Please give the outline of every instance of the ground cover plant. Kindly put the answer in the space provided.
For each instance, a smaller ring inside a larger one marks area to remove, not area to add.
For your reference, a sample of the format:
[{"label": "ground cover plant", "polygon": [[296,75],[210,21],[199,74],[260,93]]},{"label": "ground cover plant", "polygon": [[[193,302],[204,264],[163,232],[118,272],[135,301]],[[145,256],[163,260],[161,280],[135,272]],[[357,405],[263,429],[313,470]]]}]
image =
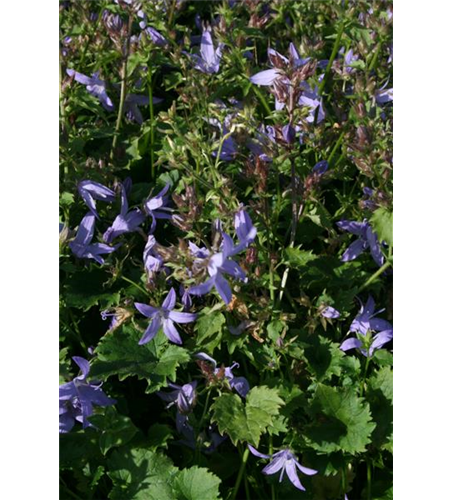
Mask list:
[{"label": "ground cover plant", "polygon": [[163,500],[266,499],[391,499],[392,487],[392,5],[385,1],[284,1],[78,0],[60,2],[60,308],[60,494],[63,499]]}]

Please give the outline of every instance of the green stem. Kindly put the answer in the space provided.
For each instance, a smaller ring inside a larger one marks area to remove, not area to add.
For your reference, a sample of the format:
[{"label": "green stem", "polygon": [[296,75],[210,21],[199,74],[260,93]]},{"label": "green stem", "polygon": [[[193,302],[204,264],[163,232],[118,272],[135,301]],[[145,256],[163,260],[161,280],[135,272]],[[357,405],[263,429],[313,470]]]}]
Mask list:
[{"label": "green stem", "polygon": [[335,145],[329,156],[327,160],[330,167],[331,169],[331,162],[337,150],[341,144],[343,139],[345,135],[345,129],[341,134],[337,140]]},{"label": "green stem", "polygon": [[235,500],[236,497],[238,492],[243,475],[246,467],[246,463],[248,459],[249,455],[249,450],[247,446],[242,456],[242,460],[241,464],[237,478],[232,495],[230,499],[231,500]]},{"label": "green stem", "polygon": [[372,283],[387,269],[392,266],[392,262],[388,260],[359,288],[357,293],[361,292],[362,290],[366,288]]},{"label": "green stem", "polygon": [[64,135],[66,128],[66,117],[64,104],[62,88],[63,73],[62,69],[61,52],[60,53],[59,74],[59,98],[60,108],[61,124],[61,128]]},{"label": "green stem", "polygon": [[371,463],[369,459],[367,461],[367,500],[372,500],[371,489],[371,477],[372,473],[371,468]]},{"label": "green stem", "polygon": [[325,75],[321,83],[320,82],[319,90],[318,94],[321,95],[322,93],[328,77],[335,58],[338,52],[341,41],[342,36],[344,29],[344,23],[341,23],[339,30],[337,34],[335,42],[327,67],[325,71]]},{"label": "green stem", "polygon": [[70,490],[62,478],[60,476],[60,482],[66,493],[68,493],[71,497],[76,499],[77,500],[82,500],[81,498]]},{"label": "green stem", "polygon": [[154,122],[153,96],[152,79],[152,75],[151,70],[149,67],[148,78],[148,92],[149,96],[150,118],[150,128],[151,126],[150,135],[150,148],[151,170],[151,177],[153,181],[155,178],[154,151],[154,141],[155,137]]},{"label": "green stem", "polygon": [[173,23],[174,15],[177,2],[177,0],[173,0],[170,10],[168,20],[168,27],[171,28]]},{"label": "green stem", "polygon": [[[271,434],[269,437],[269,454],[272,455],[273,455],[273,437]],[[275,485],[273,484],[271,484],[271,500],[276,500],[276,496]]]},{"label": "green stem", "polygon": [[122,78],[121,83],[120,98],[118,114],[116,122],[115,130],[110,155],[110,160],[113,160],[114,156],[114,151],[116,147],[122,120],[124,109],[125,101],[127,93],[127,67],[130,45],[130,35],[132,26],[133,18],[132,16],[129,16],[128,24],[128,28],[126,37],[126,41],[125,52],[123,55],[123,61],[121,71],[121,76]]},{"label": "green stem", "polygon": [[380,52],[381,47],[381,43],[378,43],[377,47],[375,51],[368,69],[369,73],[372,71],[375,66],[378,57]]},{"label": "green stem", "polygon": [[142,287],[133,281],[128,278],[124,276],[121,276],[121,280],[122,279],[127,282],[134,286],[141,291],[147,295],[149,295],[149,292],[147,291]]},{"label": "green stem", "polygon": [[368,370],[370,361],[370,356],[367,356],[366,359],[363,376],[361,383],[360,393],[360,397],[363,397],[364,393],[365,384]]},{"label": "green stem", "polygon": [[257,85],[253,85],[253,87],[252,87],[255,93],[264,107],[268,115],[271,115],[272,113],[271,109],[267,101],[264,97],[262,93],[258,87],[255,86]]}]

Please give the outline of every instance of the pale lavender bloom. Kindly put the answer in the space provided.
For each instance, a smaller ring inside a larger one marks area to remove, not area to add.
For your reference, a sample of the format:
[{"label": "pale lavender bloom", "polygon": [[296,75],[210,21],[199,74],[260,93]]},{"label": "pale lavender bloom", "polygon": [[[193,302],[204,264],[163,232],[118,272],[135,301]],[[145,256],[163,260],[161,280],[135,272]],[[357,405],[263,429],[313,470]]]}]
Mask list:
[{"label": "pale lavender bloom", "polygon": [[344,59],[345,67],[345,71],[349,74],[350,74],[356,70],[351,66],[352,63],[357,61],[359,60],[359,56],[354,54],[353,50],[351,48],[345,55]]},{"label": "pale lavender bloom", "polygon": [[363,189],[363,193],[365,197],[361,202],[362,206],[367,209],[372,211],[376,209],[377,205],[373,198],[374,198],[374,190],[368,187],[364,187]]},{"label": "pale lavender bloom", "polygon": [[358,239],[353,242],[345,251],[341,259],[344,263],[355,259],[365,250],[369,249],[373,259],[380,267],[384,261],[384,257],[381,251],[381,247],[376,234],[372,229],[372,228],[365,218],[363,222],[351,221],[347,221],[345,220],[337,222],[339,228],[358,236]]},{"label": "pale lavender bloom", "polygon": [[192,301],[191,297],[187,288],[180,284],[179,293],[181,297],[181,301],[184,307],[184,311],[186,311],[190,309],[192,305]]},{"label": "pale lavender bloom", "polygon": [[89,180],[84,180],[78,183],[77,188],[81,197],[85,202],[92,214],[98,219],[100,218],[96,210],[96,205],[95,200],[110,202],[114,202],[116,197],[114,192],[110,189],[97,182]]},{"label": "pale lavender bloom", "polygon": [[340,317],[340,312],[335,309],[331,306],[326,306],[328,307],[323,308],[321,312],[321,315],[326,318],[333,319]]},{"label": "pale lavender bloom", "polygon": [[144,267],[148,275],[152,276],[161,270],[163,266],[164,260],[154,247],[158,243],[153,235],[149,235],[143,254]]},{"label": "pale lavender bloom", "polygon": [[297,460],[295,455],[287,448],[272,455],[266,455],[261,453],[248,443],[248,448],[252,454],[260,458],[269,459],[273,459],[262,471],[263,474],[268,475],[274,474],[280,471],[279,482],[282,482],[285,472],[294,486],[300,490],[305,491],[305,490],[298,477],[297,468],[303,473],[307,475],[315,475],[318,471],[302,466]]},{"label": "pale lavender bloom", "polygon": [[166,206],[168,204],[169,198],[166,194],[170,186],[169,182],[156,196],[149,199],[145,202],[144,207],[147,213],[151,216],[152,220],[151,228],[150,232],[153,233],[155,229],[156,225],[156,219],[172,219],[172,209]]},{"label": "pale lavender bloom", "polygon": [[281,79],[286,79],[285,75],[283,71],[279,69],[268,69],[270,70],[265,70],[258,73],[249,78],[253,84],[265,86],[271,86],[276,80]]},{"label": "pale lavender bloom", "polygon": [[88,422],[88,417],[92,415],[94,410],[92,405],[103,406],[108,406],[116,403],[116,401],[106,396],[101,388],[102,383],[88,382],[86,380],[90,370],[90,366],[88,361],[82,357],[74,356],[73,359],[83,373],[69,382],[59,386],[59,429],[60,433],[67,433],[72,429],[76,421],[81,422],[84,428],[93,425]]},{"label": "pale lavender bloom", "polygon": [[340,349],[346,351],[357,347],[363,355],[367,357],[371,357],[376,349],[380,349],[385,344],[391,341],[393,337],[393,326],[387,321],[375,316],[385,309],[381,309],[375,312],[375,301],[371,295],[364,306],[360,300],[361,307],[360,311],[353,321],[350,327],[350,331],[366,337],[369,331],[378,333],[374,336],[368,351],[362,348],[364,342],[359,338],[351,338],[346,340],[341,344]]},{"label": "pale lavender bloom", "polygon": [[[234,138],[230,134],[225,140],[224,138],[221,147],[220,155],[220,159],[224,161],[232,161],[236,156],[238,151],[237,144]],[[219,128],[222,133],[222,138],[230,133],[230,125],[231,119],[233,115],[228,115],[222,125],[219,120],[213,119],[208,120],[211,124]],[[217,151],[215,151],[211,154],[215,157],[217,156]]]},{"label": "pale lavender bloom", "polygon": [[146,27],[147,25],[147,17],[144,11],[140,9],[140,10],[137,11],[137,16],[141,19],[143,20],[139,22],[139,24],[140,27],[143,31]]},{"label": "pale lavender bloom", "polygon": [[144,31],[150,38],[153,43],[158,46],[163,47],[168,44],[168,40],[159,33],[155,28],[148,26]]},{"label": "pale lavender bloom", "polygon": [[[236,390],[239,395],[245,398],[248,393],[250,389],[249,383],[245,377],[238,377],[234,376],[232,370],[240,367],[239,363],[233,362],[232,366],[224,368],[224,376],[228,381],[232,389]],[[207,361],[211,362],[214,366],[214,374],[216,375],[220,372],[221,368],[217,368],[217,361],[205,353],[201,352],[197,354],[196,353],[195,357]]]},{"label": "pale lavender bloom", "polygon": [[317,117],[316,124],[321,123],[325,118],[325,113],[322,100],[318,94],[318,86],[315,86],[314,90],[305,82],[303,82],[302,86],[304,90],[298,101],[299,105],[309,107],[309,114],[306,118],[307,123],[314,123],[316,115],[317,113]]},{"label": "pale lavender bloom", "polygon": [[79,258],[84,258],[93,259],[101,265],[105,262],[101,255],[111,253],[117,249],[119,245],[112,247],[102,243],[91,243],[92,239],[94,235],[95,219],[94,215],[90,213],[87,213],[80,223],[76,236],[69,244],[71,251]]},{"label": "pale lavender bloom", "polygon": [[181,386],[171,383],[167,385],[175,390],[169,393],[159,391],[156,393],[163,401],[168,402],[167,409],[173,405],[176,404],[178,410],[181,415],[187,415],[191,412],[196,402],[196,392],[197,380]]},{"label": "pale lavender bloom", "polygon": [[[289,58],[287,58],[278,52],[271,48],[268,48],[268,59],[271,65],[274,67],[277,60],[277,65],[281,65],[287,67],[287,69],[295,69],[307,63],[312,58],[301,58],[293,43],[290,43],[289,50]],[[254,84],[265,86],[272,86],[276,81],[288,85],[289,81],[286,71],[278,67],[271,69],[262,71],[250,77],[250,81]],[[277,109],[282,109],[284,105],[280,103],[277,103]]]},{"label": "pale lavender bloom", "polygon": [[329,165],[327,160],[321,160],[313,167],[312,171],[320,175],[321,175],[325,174],[328,169]]},{"label": "pale lavender bloom", "polygon": [[[124,105],[124,113],[130,121],[134,120],[141,125],[143,122],[143,117],[141,112],[137,106],[145,106],[149,105],[149,98],[148,96],[133,94],[128,94],[125,100]],[[153,97],[153,104],[157,104],[161,103],[164,99]]]},{"label": "pale lavender bloom", "polygon": [[393,102],[393,88],[391,88],[385,89],[385,85],[383,87],[377,90],[375,94],[375,98],[376,102],[380,105],[385,104],[391,102]]},{"label": "pale lavender bloom", "polygon": [[129,210],[126,192],[126,188],[121,185],[121,205],[120,214],[115,219],[112,224],[103,235],[103,238],[106,243],[111,243],[113,239],[122,234],[137,231],[139,227],[145,219],[145,216],[141,210],[137,208]]},{"label": "pale lavender bloom", "polygon": [[237,248],[240,247],[245,248],[249,246],[254,240],[257,234],[257,230],[253,224],[250,217],[246,211],[242,208],[235,214],[234,219],[234,227],[240,243]]},{"label": "pale lavender bloom", "polygon": [[69,76],[73,78],[78,82],[86,86],[87,91],[92,95],[99,99],[101,103],[106,110],[111,111],[114,109],[113,103],[107,94],[106,87],[106,81],[99,79],[99,72],[93,73],[92,77],[89,77],[72,69],[67,69],[66,71]]},{"label": "pale lavender bloom", "polygon": [[215,287],[223,301],[228,305],[232,298],[232,293],[229,284],[222,274],[224,273],[246,282],[246,276],[244,272],[236,262],[228,259],[242,250],[241,245],[234,247],[233,241],[227,234],[223,233],[223,247],[222,251],[211,256],[206,267],[210,277],[205,283],[196,286],[192,286],[188,291],[193,295],[203,295],[207,293],[214,287]]},{"label": "pale lavender bloom", "polygon": [[188,323],[196,320],[197,315],[193,313],[178,312],[173,310],[176,302],[176,293],[173,287],[171,288],[161,307],[157,308],[141,303],[135,303],[136,309],[145,316],[151,319],[148,327],[139,342],[139,345],[146,344],[154,338],[160,328],[163,327],[163,332],[171,342],[181,345],[182,341],[174,323]]},{"label": "pale lavender bloom", "polygon": [[209,30],[204,30],[201,38],[200,55],[192,54],[191,56],[195,63],[195,68],[204,73],[209,74],[217,73],[219,70],[224,44],[220,43],[216,50],[214,47],[212,38]]},{"label": "pale lavender bloom", "polygon": [[189,240],[188,245],[191,252],[195,257],[199,259],[203,259],[208,258],[210,254],[206,247],[199,247],[195,244]]}]

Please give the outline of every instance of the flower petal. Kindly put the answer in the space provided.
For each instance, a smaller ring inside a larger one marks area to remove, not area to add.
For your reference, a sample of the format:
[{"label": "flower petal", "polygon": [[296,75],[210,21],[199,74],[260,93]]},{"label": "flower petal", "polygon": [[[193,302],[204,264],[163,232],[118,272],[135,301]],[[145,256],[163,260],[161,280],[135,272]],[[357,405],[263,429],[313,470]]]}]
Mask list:
[{"label": "flower petal", "polygon": [[162,309],[167,311],[171,310],[175,307],[176,299],[176,293],[174,289],[175,288],[171,288],[163,303],[162,304]]},{"label": "flower petal", "polygon": [[188,291],[191,295],[195,295],[200,296],[206,294],[211,290],[215,283],[215,277],[209,278],[206,282],[199,285],[194,286],[190,287]]},{"label": "flower petal", "polygon": [[152,306],[140,303],[134,303],[135,306],[138,311],[145,316],[149,318],[153,318],[159,311],[159,309],[152,307]]},{"label": "flower petal", "polygon": [[361,348],[362,344],[361,340],[354,338],[350,338],[346,340],[339,346],[341,350],[345,351],[356,348]]},{"label": "flower petal", "polygon": [[274,474],[283,468],[286,462],[286,454],[282,453],[273,459],[262,471],[263,474],[268,475]]},{"label": "flower petal", "polygon": [[159,316],[153,318],[150,323],[139,342],[139,346],[147,343],[153,339],[157,333],[161,325],[161,321]]},{"label": "flower petal", "polygon": [[342,262],[347,262],[355,259],[365,250],[367,246],[367,242],[363,239],[359,238],[350,245],[345,251],[341,258]]},{"label": "flower petal", "polygon": [[266,455],[261,453],[255,448],[252,445],[248,444],[248,448],[252,454],[260,458],[268,459],[271,458],[271,455]]},{"label": "flower petal", "polygon": [[296,460],[295,463],[297,467],[300,471],[306,475],[314,475],[318,473],[318,471],[303,466],[299,463]]},{"label": "flower petal", "polygon": [[178,345],[182,344],[182,340],[173,322],[169,319],[164,319],[163,322],[163,330],[165,334],[169,339],[169,340]]},{"label": "flower petal", "polygon": [[276,79],[282,75],[281,71],[277,69],[268,69],[270,70],[265,70],[258,73],[252,76],[249,80],[254,84],[268,86],[272,85]]},{"label": "flower petal", "polygon": [[290,480],[295,487],[300,490],[305,491],[305,489],[301,483],[298,477],[294,459],[292,459],[287,461],[285,466],[285,470]]},{"label": "flower petal", "polygon": [[219,273],[215,276],[214,281],[214,283],[215,287],[223,301],[227,304],[229,304],[232,299],[232,293],[229,285],[225,278]]},{"label": "flower petal", "polygon": [[82,380],[86,379],[90,371],[90,368],[89,361],[81,357],[77,356],[73,356],[72,358],[74,362],[78,365],[82,373],[82,375],[78,377],[77,378],[77,379]]},{"label": "flower petal", "polygon": [[187,313],[183,312],[171,311],[168,316],[173,321],[177,323],[189,323],[195,321],[197,317],[197,314],[193,313]]}]

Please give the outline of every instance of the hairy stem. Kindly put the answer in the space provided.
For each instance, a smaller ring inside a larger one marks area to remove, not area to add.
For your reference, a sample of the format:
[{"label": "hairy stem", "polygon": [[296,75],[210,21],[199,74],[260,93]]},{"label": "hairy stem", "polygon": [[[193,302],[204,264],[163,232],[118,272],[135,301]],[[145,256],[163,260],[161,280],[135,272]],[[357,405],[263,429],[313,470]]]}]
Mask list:
[{"label": "hairy stem", "polygon": [[248,459],[249,455],[249,451],[248,447],[246,447],[244,452],[243,452],[241,465],[239,471],[232,495],[230,499],[231,500],[235,500],[236,497],[238,492],[243,475],[246,467],[246,463]]},{"label": "hairy stem", "polygon": [[361,291],[367,287],[372,283],[387,269],[392,266],[392,262],[388,260],[359,288],[357,293],[361,292]]},{"label": "hairy stem", "polygon": [[321,95],[322,93],[332,67],[335,58],[339,50],[340,45],[342,36],[344,29],[344,23],[341,23],[339,30],[337,34],[335,42],[325,73],[321,83],[320,82],[319,90],[318,94]]},{"label": "hairy stem", "polygon": [[114,156],[114,151],[116,147],[120,129],[122,121],[122,117],[124,112],[124,106],[127,93],[127,68],[130,46],[130,35],[133,21],[133,17],[129,15],[127,32],[125,46],[121,71],[121,83],[120,98],[118,114],[116,122],[115,130],[110,155],[110,160],[113,160]]}]

